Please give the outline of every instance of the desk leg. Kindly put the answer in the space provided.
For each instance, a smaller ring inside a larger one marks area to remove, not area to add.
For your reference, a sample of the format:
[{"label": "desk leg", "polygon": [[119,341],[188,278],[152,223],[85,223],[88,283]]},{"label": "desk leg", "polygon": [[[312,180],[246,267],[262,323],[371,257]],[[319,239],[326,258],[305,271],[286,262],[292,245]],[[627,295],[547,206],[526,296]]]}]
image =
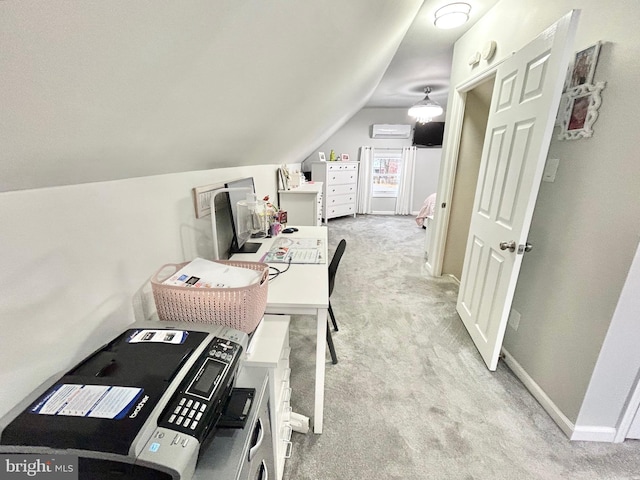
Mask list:
[{"label": "desk leg", "polygon": [[328,309],[318,309],[317,316],[316,363],[315,401],[314,412],[314,434],[322,434],[323,422],[324,389],[326,354],[326,339],[327,319]]}]

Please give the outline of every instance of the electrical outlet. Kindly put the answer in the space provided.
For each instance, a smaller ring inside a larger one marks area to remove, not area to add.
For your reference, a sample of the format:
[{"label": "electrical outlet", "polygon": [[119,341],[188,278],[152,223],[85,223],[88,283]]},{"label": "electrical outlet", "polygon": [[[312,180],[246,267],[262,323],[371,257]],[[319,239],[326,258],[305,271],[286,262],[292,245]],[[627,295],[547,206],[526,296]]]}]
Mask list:
[{"label": "electrical outlet", "polygon": [[521,314],[517,311],[515,309],[511,309],[508,321],[508,325],[512,327],[515,331],[516,330],[518,329],[521,318]]},{"label": "electrical outlet", "polygon": [[542,181],[549,182],[554,182],[555,180],[559,164],[559,159],[549,158],[546,163],[545,168],[543,174]]},{"label": "electrical outlet", "polygon": [[196,218],[201,218],[210,215],[210,204],[212,192],[221,188],[224,188],[224,185],[204,185],[206,186],[195,187],[192,189],[194,204]]}]

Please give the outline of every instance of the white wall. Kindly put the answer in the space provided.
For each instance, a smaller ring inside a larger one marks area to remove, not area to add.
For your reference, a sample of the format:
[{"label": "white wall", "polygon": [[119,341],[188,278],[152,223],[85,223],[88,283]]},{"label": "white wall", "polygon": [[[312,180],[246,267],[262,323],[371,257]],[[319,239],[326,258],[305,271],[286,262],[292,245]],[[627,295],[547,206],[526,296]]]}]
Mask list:
[{"label": "white wall", "polygon": [[[371,127],[375,124],[406,124],[415,125],[415,119],[407,115],[408,109],[400,108],[364,108],[357,113],[341,128],[311,154],[303,163],[303,170],[310,171],[309,161],[317,161],[317,152],[322,151],[329,159],[329,152],[333,149],[337,155],[347,152],[352,160],[359,160],[360,146],[371,146],[377,148],[401,148],[405,146],[411,146],[413,133],[409,139],[371,139]],[[436,191],[440,165],[441,148],[419,148],[417,156],[412,211],[417,213],[426,197]],[[389,208],[393,212],[395,203]],[[441,121],[442,117],[435,120]]]},{"label": "white wall", "polygon": [[11,192],[0,194],[0,272],[0,386],[0,417],[46,378],[85,356],[120,331],[124,326],[153,309],[149,296],[148,278],[163,264],[190,260],[196,257],[212,258],[210,217],[195,219],[191,191],[194,186],[222,183],[227,180],[254,176],[257,194],[275,196],[276,165],[266,165],[164,175],[98,183]]},{"label": "white wall", "polygon": [[[637,316],[640,311],[640,245],[638,245],[635,256],[628,274],[595,368],[576,424],[583,426],[615,426],[620,419],[619,417],[626,407],[627,396],[638,380],[640,372],[637,368],[628,368],[640,365],[640,350],[637,342],[640,337],[640,323]],[[637,418],[635,428],[640,428],[640,419]],[[607,405],[611,408],[602,409],[602,405]]]},{"label": "white wall", "polygon": [[[485,60],[474,70],[466,64],[469,56],[488,40],[496,40],[498,47],[494,63],[519,49],[572,8],[582,9],[574,50],[580,50],[600,40],[604,41],[594,81],[607,81],[593,138],[573,141],[552,140],[549,157],[561,159],[555,183],[542,183],[529,237],[535,249],[525,256],[512,307],[522,313],[519,329],[507,328],[504,346],[569,421],[576,422],[638,242],[640,231],[640,164],[637,160],[637,143],[634,132],[640,130],[640,119],[628,103],[637,96],[637,74],[640,69],[640,44],[638,32],[637,2],[630,0],[616,2],[615,8],[604,8],[599,0],[562,0],[524,4],[518,0],[502,0],[455,44],[451,85],[457,85],[488,67]],[[590,418],[601,422],[593,427],[613,427],[619,411],[620,393],[610,392],[609,400],[590,406]],[[640,366],[635,359],[605,373],[623,385],[636,374]],[[638,331],[628,331],[638,345],[640,341]]]},{"label": "white wall", "polygon": [[414,194],[412,202],[412,211],[419,211],[423,204],[425,199],[430,195],[437,192],[438,179],[442,152],[442,148],[418,148],[416,162],[415,175]]}]

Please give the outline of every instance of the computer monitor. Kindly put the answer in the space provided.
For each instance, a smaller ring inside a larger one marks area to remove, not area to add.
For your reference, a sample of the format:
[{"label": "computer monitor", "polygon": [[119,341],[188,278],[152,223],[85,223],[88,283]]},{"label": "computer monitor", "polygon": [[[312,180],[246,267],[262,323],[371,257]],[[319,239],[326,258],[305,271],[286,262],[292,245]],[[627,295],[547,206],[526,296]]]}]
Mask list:
[{"label": "computer monitor", "polygon": [[233,190],[226,193],[228,198],[231,214],[231,221],[233,232],[233,237],[230,250],[230,254],[239,253],[256,253],[260,247],[261,243],[251,243],[246,241],[251,237],[249,232],[242,233],[238,232],[237,223],[238,225],[238,212],[237,205],[238,201],[246,200],[247,194],[256,194],[253,176],[241,179],[232,181],[225,183],[225,188],[233,189],[242,188],[245,190]]}]

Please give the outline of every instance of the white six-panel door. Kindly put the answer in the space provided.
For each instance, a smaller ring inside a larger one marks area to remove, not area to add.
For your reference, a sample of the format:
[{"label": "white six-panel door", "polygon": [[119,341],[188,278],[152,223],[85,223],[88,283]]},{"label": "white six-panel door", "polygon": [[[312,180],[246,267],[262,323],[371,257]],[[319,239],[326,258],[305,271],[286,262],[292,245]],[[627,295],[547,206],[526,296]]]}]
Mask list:
[{"label": "white six-panel door", "polygon": [[[496,369],[522,259],[522,249],[525,245],[544,167],[567,68],[573,49],[573,41],[578,20],[578,11],[573,11],[566,15],[498,67],[492,98],[461,279],[457,310],[487,366],[491,371]],[[513,245],[516,250],[504,249],[506,244]]]}]

